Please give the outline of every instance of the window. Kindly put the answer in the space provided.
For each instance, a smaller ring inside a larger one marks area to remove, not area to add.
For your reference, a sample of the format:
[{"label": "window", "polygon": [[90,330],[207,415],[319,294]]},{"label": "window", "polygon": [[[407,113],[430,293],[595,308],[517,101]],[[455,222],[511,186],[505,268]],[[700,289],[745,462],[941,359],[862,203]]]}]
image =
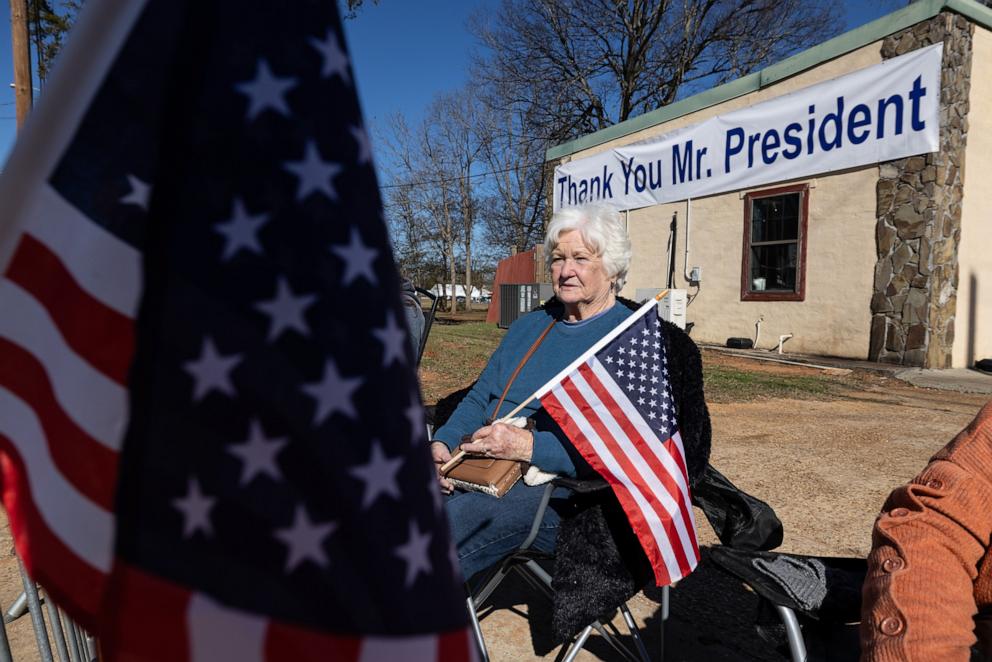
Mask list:
[{"label": "window", "polygon": [[766,301],[803,301],[805,296],[806,231],[808,208],[808,185],[803,184],[749,193],[745,196],[744,233],[744,254],[742,267],[741,300]]}]

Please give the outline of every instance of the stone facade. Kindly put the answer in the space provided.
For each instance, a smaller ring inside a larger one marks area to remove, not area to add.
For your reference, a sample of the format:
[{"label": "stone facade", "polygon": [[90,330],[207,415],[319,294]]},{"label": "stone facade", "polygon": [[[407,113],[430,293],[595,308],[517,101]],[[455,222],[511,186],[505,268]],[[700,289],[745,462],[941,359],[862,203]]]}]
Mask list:
[{"label": "stone facade", "polygon": [[940,152],[881,163],[877,187],[876,236],[877,258],[871,307],[872,317],[869,359],[904,365],[943,368],[951,366],[958,275],[957,252],[960,236],[965,147],[967,138],[973,27],[964,17],[945,12],[883,40],[882,55],[885,60],[938,42],[944,42],[940,110]]}]

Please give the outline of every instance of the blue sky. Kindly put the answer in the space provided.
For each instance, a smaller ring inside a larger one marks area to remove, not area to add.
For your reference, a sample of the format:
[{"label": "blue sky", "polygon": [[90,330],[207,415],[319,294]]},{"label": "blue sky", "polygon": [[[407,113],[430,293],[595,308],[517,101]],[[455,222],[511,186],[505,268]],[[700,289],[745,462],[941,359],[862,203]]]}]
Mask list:
[{"label": "blue sky", "polygon": [[[378,6],[367,0],[357,18],[346,22],[345,27],[363,108],[368,122],[373,126],[397,111],[405,114],[411,122],[417,121],[434,94],[455,89],[466,81],[473,40],[466,27],[469,18],[478,8],[497,5],[498,0],[380,0]],[[13,91],[8,85],[13,79],[11,59],[9,7],[0,21],[0,69],[4,74],[0,90],[0,161],[5,161],[15,138]],[[854,28],[897,9],[905,3],[900,0],[856,1],[843,0],[847,28]]]}]

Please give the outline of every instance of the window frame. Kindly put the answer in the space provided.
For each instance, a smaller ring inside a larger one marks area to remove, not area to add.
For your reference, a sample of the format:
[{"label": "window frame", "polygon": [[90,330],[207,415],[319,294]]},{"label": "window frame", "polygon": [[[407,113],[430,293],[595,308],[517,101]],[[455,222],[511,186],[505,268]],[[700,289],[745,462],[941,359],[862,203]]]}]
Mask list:
[{"label": "window frame", "polygon": [[[740,301],[805,301],[807,245],[806,241],[808,221],[809,183],[798,184],[749,192],[744,197],[743,250],[742,259]],[[798,224],[797,251],[798,258],[796,291],[767,291],[755,292],[750,289],[751,226],[753,201],[758,199],[777,196],[790,193],[798,193],[800,197],[799,206],[800,219]]]}]

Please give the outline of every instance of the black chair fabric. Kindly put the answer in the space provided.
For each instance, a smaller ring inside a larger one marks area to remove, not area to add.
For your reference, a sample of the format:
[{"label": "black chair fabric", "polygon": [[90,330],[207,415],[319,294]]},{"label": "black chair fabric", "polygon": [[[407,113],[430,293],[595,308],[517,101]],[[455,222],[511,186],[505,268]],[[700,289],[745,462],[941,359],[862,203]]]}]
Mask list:
[{"label": "black chair fabric", "polygon": [[421,336],[417,356],[417,365],[420,364],[435,317],[439,302],[439,296],[425,289],[417,287],[415,290],[419,295],[426,296],[431,302],[429,309],[423,312],[424,318],[424,327]]},{"label": "black chair fabric", "polygon": [[783,526],[773,509],[765,502],[741,490],[708,463],[701,479],[692,492],[692,502],[701,508],[722,543],[737,550],[771,550],[779,546],[783,539]]},{"label": "black chair fabric", "polygon": [[[738,550],[723,546],[714,546],[710,552],[710,558],[721,569],[744,582],[758,594],[773,604],[787,607],[798,613],[820,621],[835,623],[854,623],[860,620],[861,590],[867,571],[867,564],[864,559],[839,557],[820,557],[769,552]],[[787,575],[774,572],[774,561],[783,558],[791,560],[790,571]],[[801,582],[819,581],[821,576],[824,583],[823,591],[811,590]],[[818,595],[823,596],[814,604],[798,600],[795,595]]]}]

